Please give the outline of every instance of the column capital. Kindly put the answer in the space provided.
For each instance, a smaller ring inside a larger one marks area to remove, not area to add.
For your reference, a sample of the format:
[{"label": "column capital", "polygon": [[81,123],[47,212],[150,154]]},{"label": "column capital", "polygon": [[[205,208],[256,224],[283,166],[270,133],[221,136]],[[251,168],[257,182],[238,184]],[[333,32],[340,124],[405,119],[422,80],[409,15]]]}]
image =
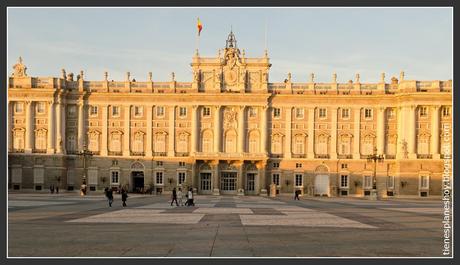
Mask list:
[{"label": "column capital", "polygon": [[439,105],[434,105],[432,106],[431,106],[434,111],[436,111],[440,109],[442,107]]},{"label": "column capital", "polygon": [[219,105],[214,105],[214,107],[213,105],[214,109],[219,109],[223,106]]},{"label": "column capital", "polygon": [[387,106],[380,106],[379,105],[378,110],[382,112],[385,111],[386,107]]},{"label": "column capital", "polygon": [[199,105],[192,105],[192,109],[194,110],[198,109]]}]

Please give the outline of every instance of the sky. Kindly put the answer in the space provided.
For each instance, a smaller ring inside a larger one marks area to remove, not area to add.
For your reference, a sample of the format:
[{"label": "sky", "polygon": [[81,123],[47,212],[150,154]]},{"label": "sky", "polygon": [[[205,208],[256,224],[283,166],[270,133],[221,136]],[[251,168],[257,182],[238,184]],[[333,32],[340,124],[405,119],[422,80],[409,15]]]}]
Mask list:
[{"label": "sky", "polygon": [[[109,72],[109,80],[124,80],[127,72],[138,81],[147,80],[148,72],[153,72],[153,81],[169,81],[174,71],[177,81],[191,82],[193,76],[190,65],[195,49],[199,48],[200,56],[214,58],[223,47],[231,28],[236,36],[238,48],[244,49],[247,57],[262,57],[266,47],[272,64],[270,71],[270,82],[282,82],[290,71],[293,82],[307,82],[311,73],[315,73],[317,82],[331,82],[333,73],[337,73],[337,80],[344,83],[354,79],[356,73],[360,73],[361,82],[378,82],[383,71],[388,83],[393,75],[397,77],[402,69],[405,73],[405,79],[418,80],[452,80],[452,43],[453,17],[451,8],[8,8],[8,76],[13,72],[12,67],[21,55],[29,76],[61,76],[61,69],[77,74],[83,69],[86,80],[103,80],[105,71]],[[199,41],[197,41],[197,16],[204,26]]]}]

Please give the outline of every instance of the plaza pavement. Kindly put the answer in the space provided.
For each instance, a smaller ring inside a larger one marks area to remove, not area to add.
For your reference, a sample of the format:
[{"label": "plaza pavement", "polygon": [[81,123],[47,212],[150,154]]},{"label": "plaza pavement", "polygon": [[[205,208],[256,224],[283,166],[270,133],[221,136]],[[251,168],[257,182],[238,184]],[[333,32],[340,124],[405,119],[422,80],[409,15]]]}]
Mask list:
[{"label": "plaza pavement", "polygon": [[442,256],[442,205],[440,200],[389,200],[373,201],[351,198],[303,198],[295,202],[291,196],[282,196],[275,198],[252,196],[195,196],[196,207],[184,207],[170,206],[169,196],[142,195],[130,194],[126,208],[121,206],[121,197],[116,193],[113,207],[109,207],[104,195],[96,192],[83,197],[75,193],[47,194],[25,193],[10,193],[8,199],[8,257],[15,257],[402,257],[423,257]]}]

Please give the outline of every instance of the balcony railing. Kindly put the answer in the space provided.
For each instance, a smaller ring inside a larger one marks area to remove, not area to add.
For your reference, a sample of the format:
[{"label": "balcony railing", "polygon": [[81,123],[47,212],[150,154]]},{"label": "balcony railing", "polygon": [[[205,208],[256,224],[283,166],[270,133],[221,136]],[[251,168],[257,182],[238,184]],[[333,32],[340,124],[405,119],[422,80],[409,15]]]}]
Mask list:
[{"label": "balcony railing", "polygon": [[432,159],[432,155],[430,154],[417,154],[417,158],[420,159]]},{"label": "balcony railing", "polygon": [[185,157],[189,156],[189,152],[177,152],[176,155],[178,157]]},{"label": "balcony railing", "polygon": [[24,153],[24,149],[12,149],[12,152],[15,153]]},{"label": "balcony railing", "polygon": [[33,149],[33,153],[46,153],[46,149]]},{"label": "balcony railing", "polygon": [[329,159],[330,157],[330,155],[328,154],[315,154],[315,158],[322,159]]},{"label": "balcony railing", "polygon": [[367,159],[372,155],[360,155],[360,158],[363,159]]},{"label": "balcony railing", "polygon": [[130,152],[131,156],[143,156],[146,154],[144,152],[140,152],[132,151]]},{"label": "balcony railing", "polygon": [[271,154],[271,157],[274,158],[282,158],[285,156],[282,154]]},{"label": "balcony railing", "polygon": [[154,156],[167,156],[167,153],[165,152],[154,152]]},{"label": "balcony railing", "polygon": [[122,156],[122,152],[120,151],[110,151],[109,150],[108,155],[113,156]]},{"label": "balcony railing", "polygon": [[74,150],[67,150],[66,153],[70,155],[77,155],[78,153],[78,151]]},{"label": "balcony railing", "polygon": [[292,154],[292,158],[306,158],[306,154]]},{"label": "balcony railing", "polygon": [[352,155],[350,154],[339,154],[338,157],[338,159],[352,159]]},{"label": "balcony railing", "polygon": [[394,159],[397,157],[394,155],[385,155],[385,158],[388,159]]}]

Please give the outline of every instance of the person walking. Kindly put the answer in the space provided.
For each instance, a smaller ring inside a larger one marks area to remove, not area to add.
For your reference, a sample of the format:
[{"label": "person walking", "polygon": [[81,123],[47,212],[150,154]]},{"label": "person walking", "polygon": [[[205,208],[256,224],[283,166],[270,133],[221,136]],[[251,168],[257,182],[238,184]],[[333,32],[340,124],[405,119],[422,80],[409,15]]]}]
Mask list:
[{"label": "person walking", "polygon": [[184,206],[183,203],[183,194],[181,188],[179,188],[177,194],[177,198],[180,206]]},{"label": "person walking", "polygon": [[59,186],[56,186],[56,194],[60,193],[59,192]]},{"label": "person walking", "polygon": [[188,199],[187,202],[187,206],[195,206],[193,199],[193,192],[192,188],[190,188],[187,195]]},{"label": "person walking", "polygon": [[172,192],[172,197],[171,206],[172,206],[174,201],[175,201],[177,206],[179,206],[178,202],[177,201],[177,195],[176,188],[174,188]]},{"label": "person walking", "polygon": [[122,199],[122,206],[125,207],[128,205],[126,203],[128,196],[127,192],[123,187],[121,191]]},{"label": "person walking", "polygon": [[300,200],[299,195],[300,191],[298,189],[297,191],[296,189],[295,194],[294,200]]},{"label": "person walking", "polygon": [[107,192],[107,196],[109,205],[109,207],[112,207],[113,199],[113,192],[112,188],[108,188]]}]

